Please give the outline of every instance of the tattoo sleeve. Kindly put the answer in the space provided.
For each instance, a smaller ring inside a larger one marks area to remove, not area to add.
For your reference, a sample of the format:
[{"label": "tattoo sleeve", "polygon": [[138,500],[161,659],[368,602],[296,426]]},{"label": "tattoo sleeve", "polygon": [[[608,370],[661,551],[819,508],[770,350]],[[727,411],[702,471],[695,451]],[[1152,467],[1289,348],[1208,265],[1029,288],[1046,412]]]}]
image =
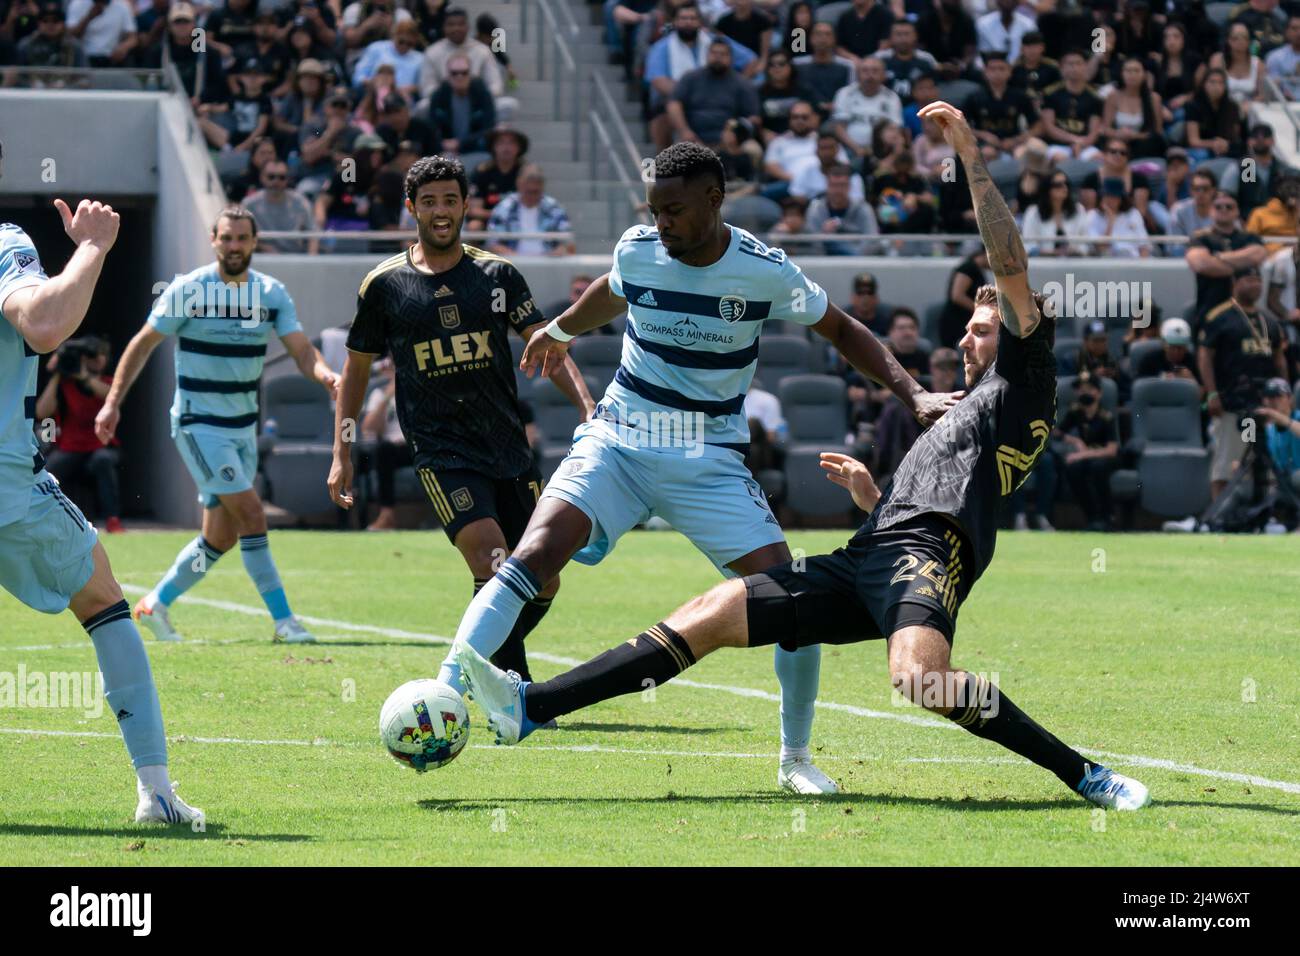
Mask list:
[{"label": "tattoo sleeve", "polygon": [[[1013,216],[1006,202],[993,180],[982,157],[976,152],[974,156],[965,159],[973,205],[980,234],[986,250],[990,267],[997,279],[1024,275],[1027,271],[1027,254]],[[1017,336],[1023,334],[1022,326],[1026,318],[1033,324],[1037,317],[1020,317],[1007,295],[1003,282],[998,281],[998,305],[1003,324]]]}]

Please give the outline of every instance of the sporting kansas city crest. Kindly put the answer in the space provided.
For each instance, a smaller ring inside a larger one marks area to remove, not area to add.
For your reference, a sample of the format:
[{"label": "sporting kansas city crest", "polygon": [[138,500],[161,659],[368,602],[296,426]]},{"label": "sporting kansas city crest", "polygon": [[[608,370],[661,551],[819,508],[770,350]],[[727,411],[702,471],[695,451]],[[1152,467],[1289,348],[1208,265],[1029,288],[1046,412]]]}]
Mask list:
[{"label": "sporting kansas city crest", "polygon": [[747,301],[739,295],[726,295],[719,300],[719,309],[721,318],[728,323],[734,323],[740,320],[746,312]]}]

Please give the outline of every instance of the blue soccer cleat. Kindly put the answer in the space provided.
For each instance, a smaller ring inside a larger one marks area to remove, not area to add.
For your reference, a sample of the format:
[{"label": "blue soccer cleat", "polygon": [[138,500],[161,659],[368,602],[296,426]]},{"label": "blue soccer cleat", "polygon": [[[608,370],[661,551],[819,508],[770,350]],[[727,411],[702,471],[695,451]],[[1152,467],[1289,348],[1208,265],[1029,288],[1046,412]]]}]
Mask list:
[{"label": "blue soccer cleat", "polygon": [[497,745],[515,745],[541,726],[528,718],[524,702],[528,682],[523,681],[515,671],[501,671],[477,652],[466,642],[456,650],[455,657],[461,669],[461,676],[472,698],[485,712],[488,725],[495,732]]},{"label": "blue soccer cleat", "polygon": [[1123,811],[1133,811],[1148,805],[1151,801],[1150,793],[1145,785],[1134,779],[1123,776],[1101,765],[1093,765],[1076,788],[1077,792],[1092,803],[1102,808]]}]

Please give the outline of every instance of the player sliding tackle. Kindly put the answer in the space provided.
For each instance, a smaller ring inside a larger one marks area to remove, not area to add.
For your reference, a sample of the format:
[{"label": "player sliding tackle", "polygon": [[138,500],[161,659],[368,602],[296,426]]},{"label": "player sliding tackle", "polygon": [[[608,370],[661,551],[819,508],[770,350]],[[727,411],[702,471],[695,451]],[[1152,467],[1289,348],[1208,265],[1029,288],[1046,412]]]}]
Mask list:
[{"label": "player sliding tackle", "polygon": [[543,722],[606,699],[667,681],[715,649],[778,644],[789,649],[821,643],[844,644],[885,637],[892,684],[913,702],[1048,769],[1086,799],[1102,807],[1132,811],[1150,802],[1146,786],[1089,761],[1048,732],[984,678],[952,667],[950,657],[958,608],[993,555],[999,501],[1025,480],[1045,445],[1055,413],[1054,316],[1041,314],[1042,298],[1028,286],[1026,253],[1009,210],[992,181],[962,113],[944,102],[923,107],[920,116],[936,121],[966,167],[978,223],[997,284],[977,290],[974,310],[961,343],[969,393],[915,443],[900,465],[888,493],[882,497],[865,466],[840,454],[822,455],[829,479],[848,489],[870,518],[842,549],[808,559],[802,569],[789,562],[721,585],[687,603],[659,624],[581,666],[548,681],[532,684],[493,668],[466,642],[454,648],[466,681],[502,744],[517,743]]},{"label": "player sliding tackle", "polygon": [[[532,335],[520,364],[545,371],[563,367],[569,340],[628,312],[621,364],[592,419],[577,428],[571,451],[549,482],[514,553],[479,592],[462,619],[456,638],[490,657],[514,629],[522,609],[571,558],[593,565],[608,555],[623,534],[652,515],[662,517],[706,554],[724,576],[751,574],[791,559],[783,532],[743,461],[750,431],[740,408],[757,364],[758,336],[766,318],[806,324],[834,345],[857,370],[888,387],[925,425],[934,422],[961,396],[925,392],[866,328],[841,311],[781,250],[768,248],[752,235],[721,220],[726,177],[719,157],[703,146],[683,142],[659,153],[646,195],[656,226],[632,226],[616,244],[611,272],[595,281],[572,308]],[[811,762],[809,745],[819,676],[820,649],[793,646],[776,651],[775,665],[781,688],[781,750],[777,785],[802,793],[833,793],[837,785]],[[459,685],[459,667],[449,653],[438,679]]]}]

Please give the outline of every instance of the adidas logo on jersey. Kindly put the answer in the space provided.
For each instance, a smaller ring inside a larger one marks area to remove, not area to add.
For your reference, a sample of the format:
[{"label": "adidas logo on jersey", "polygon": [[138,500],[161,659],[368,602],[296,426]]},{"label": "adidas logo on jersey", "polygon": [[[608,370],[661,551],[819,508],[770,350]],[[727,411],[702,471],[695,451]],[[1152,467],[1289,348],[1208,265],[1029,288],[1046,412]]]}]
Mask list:
[{"label": "adidas logo on jersey", "polygon": [[439,298],[455,294],[448,286],[444,284],[434,293],[434,298]]},{"label": "adidas logo on jersey", "polygon": [[657,307],[658,304],[651,290],[647,290],[636,300],[637,304],[648,306]]}]

